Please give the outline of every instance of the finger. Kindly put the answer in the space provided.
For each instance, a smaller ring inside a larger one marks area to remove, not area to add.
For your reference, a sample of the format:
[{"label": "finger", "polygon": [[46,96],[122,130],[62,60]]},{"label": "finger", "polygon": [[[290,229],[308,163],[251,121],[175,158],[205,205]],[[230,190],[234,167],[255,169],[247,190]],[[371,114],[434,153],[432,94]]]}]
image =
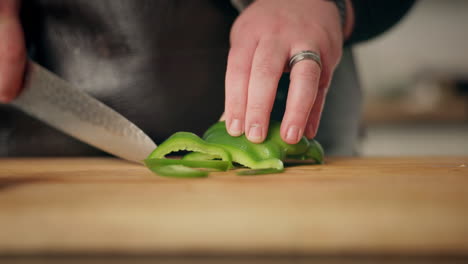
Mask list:
[{"label": "finger", "polygon": [[[290,79],[291,79],[286,106],[286,108],[281,127],[281,134],[282,138],[286,143],[293,144],[297,143],[303,135],[305,130],[309,115],[315,103],[321,76],[321,69],[318,63],[312,60],[303,60],[296,63],[291,70]],[[297,54],[295,52],[291,54]]]},{"label": "finger", "polygon": [[[307,138],[311,139],[315,137],[317,133],[319,127],[320,121],[325,103],[326,98],[332,77],[333,73],[333,68],[326,67],[322,69],[320,80],[318,86],[318,90],[314,104],[309,116],[306,127],[305,134]],[[322,61],[326,66],[328,63],[328,58],[323,56]]]},{"label": "finger", "polygon": [[253,56],[255,49],[256,43],[252,41],[242,46],[238,44],[233,44],[233,47],[229,51],[225,83],[225,87],[226,91],[225,96],[225,112],[223,116],[226,120],[226,125],[228,133],[232,136],[241,136],[244,132],[245,111],[247,102],[247,92]]},{"label": "finger", "polygon": [[284,70],[288,54],[287,50],[278,40],[265,38],[259,42],[253,60],[248,91],[248,99],[246,111],[246,120],[245,129],[247,138],[254,143],[261,143],[265,138],[268,130],[269,120],[279,80]]},{"label": "finger", "polygon": [[309,115],[305,132],[306,138],[311,139],[315,137],[317,133],[323,109],[325,103],[326,93],[326,89],[319,89],[316,98],[315,102],[311,111]]},{"label": "finger", "polygon": [[14,99],[18,94],[22,86],[23,76],[26,59],[26,55],[22,30],[20,23],[16,16],[0,16],[0,39],[3,39],[0,42],[0,102],[7,103]]}]

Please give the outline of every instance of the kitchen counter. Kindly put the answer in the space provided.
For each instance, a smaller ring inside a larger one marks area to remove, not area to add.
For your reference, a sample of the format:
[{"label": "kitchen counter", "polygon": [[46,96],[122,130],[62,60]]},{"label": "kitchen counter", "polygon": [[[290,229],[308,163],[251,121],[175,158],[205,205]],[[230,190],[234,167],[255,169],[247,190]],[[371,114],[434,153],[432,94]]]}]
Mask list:
[{"label": "kitchen counter", "polygon": [[385,256],[427,258],[462,258],[468,256],[468,157],[331,158],[325,165],[292,166],[280,175],[238,176],[231,172],[216,172],[203,179],[172,179],[154,175],[143,166],[112,158],[0,158],[0,258],[18,259],[38,257],[47,258],[66,258],[70,256],[102,257],[125,256],[181,259],[181,255],[194,258],[261,257],[272,260],[296,258],[339,258],[353,255],[345,261],[380,258]]}]

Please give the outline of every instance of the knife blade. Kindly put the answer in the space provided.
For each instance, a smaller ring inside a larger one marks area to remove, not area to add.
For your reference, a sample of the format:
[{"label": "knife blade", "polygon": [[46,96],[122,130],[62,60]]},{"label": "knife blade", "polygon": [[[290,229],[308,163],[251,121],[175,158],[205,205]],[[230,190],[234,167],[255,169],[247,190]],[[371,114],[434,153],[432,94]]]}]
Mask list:
[{"label": "knife blade", "polygon": [[28,114],[71,136],[106,152],[127,160],[140,163],[156,148],[156,144],[139,128],[117,112],[91,96],[76,88],[66,81],[29,59],[25,75],[23,91],[11,104]]}]

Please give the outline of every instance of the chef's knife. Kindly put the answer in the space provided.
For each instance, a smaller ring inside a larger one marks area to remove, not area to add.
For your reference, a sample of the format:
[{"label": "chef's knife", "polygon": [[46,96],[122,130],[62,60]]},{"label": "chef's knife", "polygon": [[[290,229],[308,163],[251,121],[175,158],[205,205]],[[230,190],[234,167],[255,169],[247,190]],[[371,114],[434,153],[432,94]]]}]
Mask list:
[{"label": "chef's knife", "polygon": [[121,115],[101,102],[89,95],[32,61],[28,61],[23,89],[19,97],[11,103],[28,114],[69,135],[104,151],[127,160],[141,163],[156,148],[156,144],[140,129]]}]

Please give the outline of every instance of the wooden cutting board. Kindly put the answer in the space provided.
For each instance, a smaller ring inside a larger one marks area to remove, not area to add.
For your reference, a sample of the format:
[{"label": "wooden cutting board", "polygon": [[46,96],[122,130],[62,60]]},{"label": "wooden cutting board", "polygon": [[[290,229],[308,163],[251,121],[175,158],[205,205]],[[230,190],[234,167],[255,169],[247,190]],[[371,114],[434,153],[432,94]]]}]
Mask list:
[{"label": "wooden cutting board", "polygon": [[0,159],[0,255],[37,253],[44,254],[120,252],[132,254],[160,253],[165,254],[326,254],[455,254],[468,254],[468,157],[407,158],[336,158],[328,160],[326,165],[290,167],[284,174],[256,176],[237,176],[233,173],[214,173],[205,179],[173,179],[156,176],[143,167],[112,158],[48,158]]}]

